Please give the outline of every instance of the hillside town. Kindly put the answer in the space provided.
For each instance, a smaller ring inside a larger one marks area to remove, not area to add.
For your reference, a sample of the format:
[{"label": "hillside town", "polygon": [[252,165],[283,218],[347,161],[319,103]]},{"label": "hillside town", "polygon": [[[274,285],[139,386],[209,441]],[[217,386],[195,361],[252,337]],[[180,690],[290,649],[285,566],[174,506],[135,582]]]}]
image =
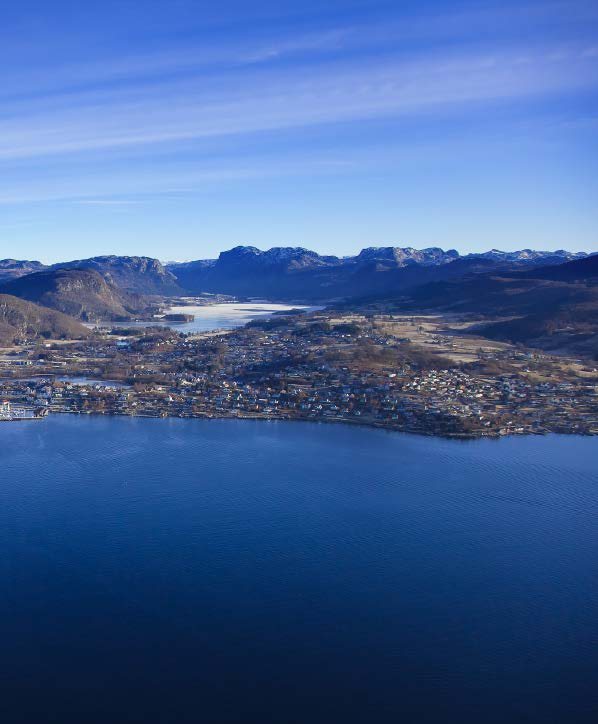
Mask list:
[{"label": "hillside town", "polygon": [[468,338],[468,352],[459,359],[459,338],[450,338],[425,329],[420,320],[407,320],[400,328],[383,315],[358,315],[346,312],[321,312],[260,320],[237,330],[185,335],[168,328],[98,329],[87,340],[64,343],[25,343],[0,356],[0,395],[2,419],[39,419],[48,413],[101,414],[147,417],[214,418],[230,417],[360,424],[421,434],[463,438],[551,432],[598,435],[598,371],[590,365],[511,346],[475,347]]}]

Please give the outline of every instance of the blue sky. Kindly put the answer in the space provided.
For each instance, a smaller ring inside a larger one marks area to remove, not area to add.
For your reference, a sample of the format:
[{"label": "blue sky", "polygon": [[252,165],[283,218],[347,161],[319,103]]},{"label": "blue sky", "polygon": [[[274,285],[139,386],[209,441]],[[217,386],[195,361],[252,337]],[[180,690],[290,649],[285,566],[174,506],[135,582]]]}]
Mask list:
[{"label": "blue sky", "polygon": [[581,0],[454,2],[300,1],[104,0],[23,0],[3,3],[0,42],[0,257],[37,258],[47,262],[107,253],[151,255],[167,260],[211,257],[235,244],[306,246],[325,253],[349,254],[371,245],[441,246],[467,252],[495,247],[598,250],[598,4]]}]

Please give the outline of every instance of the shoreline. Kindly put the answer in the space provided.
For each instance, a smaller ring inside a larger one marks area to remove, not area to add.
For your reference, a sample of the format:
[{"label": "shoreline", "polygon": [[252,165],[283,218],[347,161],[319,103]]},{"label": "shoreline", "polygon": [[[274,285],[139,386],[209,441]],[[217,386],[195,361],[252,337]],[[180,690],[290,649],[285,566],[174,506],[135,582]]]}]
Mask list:
[{"label": "shoreline", "polygon": [[255,414],[231,415],[219,415],[208,413],[201,415],[163,415],[133,414],[114,412],[109,412],[61,410],[51,410],[46,416],[32,419],[43,419],[55,415],[66,415],[108,418],[125,418],[167,420],[171,419],[184,420],[226,420],[305,423],[335,425],[344,425],[381,430],[392,433],[408,434],[423,437],[449,440],[470,441],[485,439],[499,440],[504,438],[523,437],[544,437],[551,434],[567,435],[583,437],[598,437],[598,432],[573,431],[569,428],[561,430],[526,431],[475,433],[455,433],[428,431],[416,428],[392,426],[381,423],[343,419],[327,419],[274,416],[266,416]]}]

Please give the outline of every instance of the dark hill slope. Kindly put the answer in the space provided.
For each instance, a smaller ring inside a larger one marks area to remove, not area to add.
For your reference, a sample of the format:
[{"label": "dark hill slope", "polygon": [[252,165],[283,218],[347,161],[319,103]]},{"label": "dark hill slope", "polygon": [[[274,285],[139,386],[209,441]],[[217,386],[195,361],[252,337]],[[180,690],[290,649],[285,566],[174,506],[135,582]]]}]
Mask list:
[{"label": "dark hill slope", "polygon": [[410,291],[408,297],[410,306],[428,310],[439,309],[447,311],[473,313],[491,317],[542,312],[553,313],[563,306],[577,303],[592,298],[595,292],[584,284],[522,278],[514,278],[485,275],[477,275],[460,280],[436,282],[420,286]]},{"label": "dark hill slope", "polygon": [[7,346],[19,340],[40,338],[53,339],[80,339],[89,335],[89,330],[77,321],[61,313],[9,295],[0,294],[0,344]]},{"label": "dark hill slope", "polygon": [[529,278],[569,282],[585,280],[594,280],[598,279],[598,254],[594,254],[581,259],[579,259],[555,266],[549,266],[536,268],[523,273],[520,275]]},{"label": "dark hill slope", "polygon": [[489,320],[475,329],[489,338],[519,342],[543,348],[568,350],[596,355],[598,351],[598,271],[595,256],[561,265],[508,276],[478,275],[457,281],[439,282],[424,285],[412,290],[406,298],[398,303],[400,309],[412,311],[468,313]]},{"label": "dark hill slope", "polygon": [[137,295],[128,294],[103,277],[99,272],[91,270],[67,269],[58,269],[31,274],[12,281],[0,286],[0,291],[59,311],[84,321],[91,322],[109,319],[123,320],[128,319],[145,306],[143,299]]}]

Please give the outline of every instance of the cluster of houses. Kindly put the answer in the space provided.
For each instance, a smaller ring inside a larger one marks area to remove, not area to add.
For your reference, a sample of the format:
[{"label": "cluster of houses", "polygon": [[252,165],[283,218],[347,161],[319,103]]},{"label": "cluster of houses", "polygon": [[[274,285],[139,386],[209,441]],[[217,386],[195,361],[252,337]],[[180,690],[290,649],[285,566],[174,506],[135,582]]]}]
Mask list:
[{"label": "cluster of houses", "polygon": [[[19,358],[13,372],[0,383],[0,394],[9,402],[39,411],[147,416],[212,417],[248,417],[360,423],[437,435],[470,436],[552,431],[598,433],[598,400],[595,381],[552,378],[534,381],[516,365],[503,374],[490,375],[464,366],[439,368],[413,356],[408,342],[349,325],[311,324],[305,320],[237,330],[231,333],[189,337],[168,331],[141,331],[129,337],[104,335],[41,353]],[[526,373],[535,362],[525,356]],[[119,383],[107,383],[106,379],[118,379]]]}]

